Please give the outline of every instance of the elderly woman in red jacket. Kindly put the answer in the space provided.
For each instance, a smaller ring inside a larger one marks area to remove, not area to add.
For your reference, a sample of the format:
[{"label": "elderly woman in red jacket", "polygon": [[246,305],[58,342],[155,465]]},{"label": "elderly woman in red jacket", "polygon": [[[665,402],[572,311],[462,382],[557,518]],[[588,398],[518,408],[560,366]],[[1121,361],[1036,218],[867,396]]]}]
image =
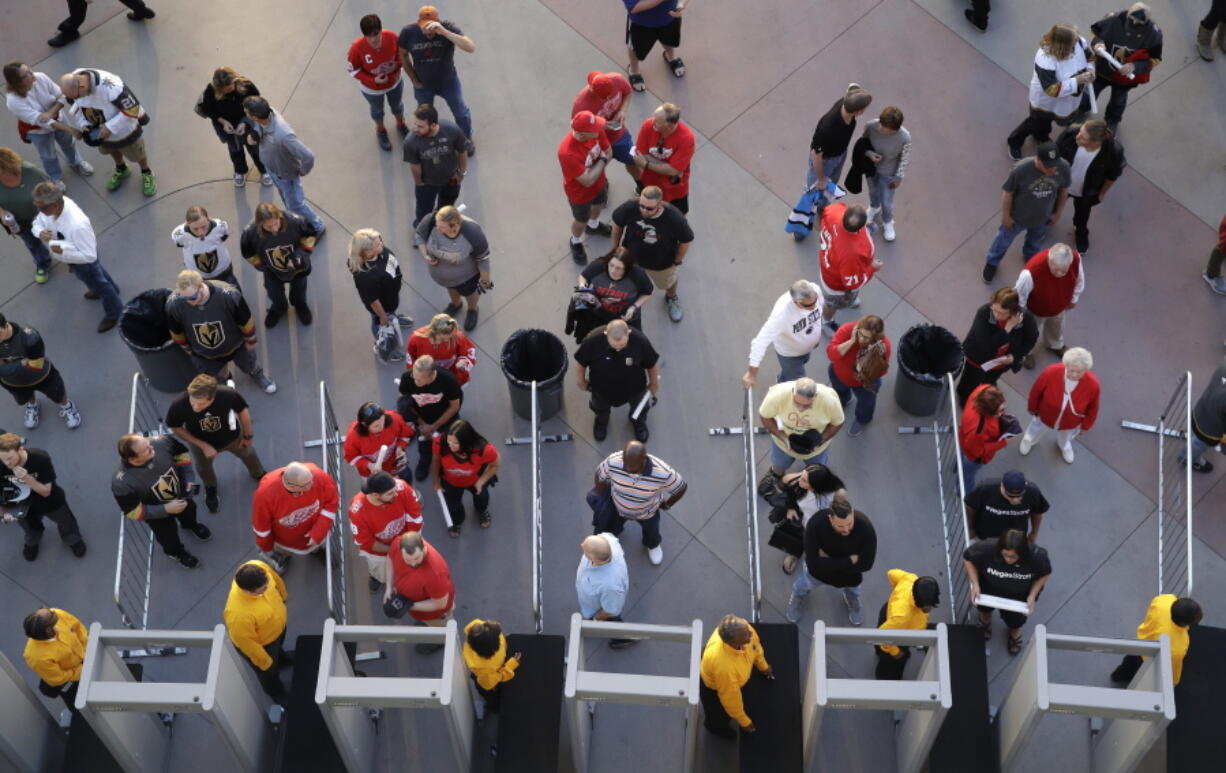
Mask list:
[{"label": "elderly woman in red jacket", "polygon": [[1065,352],[1060,363],[1049,366],[1042,372],[1030,391],[1027,407],[1032,416],[1020,444],[1019,452],[1025,456],[1048,429],[1053,427],[1057,432],[1057,442],[1065,462],[1070,464],[1075,460],[1071,441],[1081,433],[1091,429],[1098,415],[1100,399],[1100,383],[1091,371],[1093,361],[1090,352],[1084,348],[1072,347]]},{"label": "elderly woman in red jacket", "polygon": [[989,463],[997,451],[1005,447],[1009,438],[1020,433],[1021,428],[1016,419],[1005,412],[1006,403],[1004,393],[994,385],[984,384],[977,387],[970,395],[963,410],[959,429],[964,487],[968,492],[974,488],[976,475],[979,469]]}]

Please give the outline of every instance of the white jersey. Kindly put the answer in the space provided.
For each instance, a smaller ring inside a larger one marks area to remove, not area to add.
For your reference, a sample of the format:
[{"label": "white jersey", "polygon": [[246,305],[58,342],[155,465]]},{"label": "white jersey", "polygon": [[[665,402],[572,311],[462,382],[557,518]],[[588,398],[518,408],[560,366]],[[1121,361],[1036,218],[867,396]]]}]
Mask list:
[{"label": "white jersey", "polygon": [[118,143],[140,129],[139,121],[145,114],[144,109],[118,76],[103,70],[80,68],[73,73],[89,75],[91,90],[89,94],[77,98],[72,102],[80,111],[86,123],[91,126],[104,126],[111,131],[107,143]]},{"label": "white jersey", "polygon": [[171,235],[172,242],[182,249],[184,264],[186,268],[197,271],[207,279],[216,278],[230,270],[232,261],[225,242],[230,234],[227,222],[216,218],[211,218],[209,231],[202,237],[197,237],[188,228],[186,223],[181,224],[175,228]]}]

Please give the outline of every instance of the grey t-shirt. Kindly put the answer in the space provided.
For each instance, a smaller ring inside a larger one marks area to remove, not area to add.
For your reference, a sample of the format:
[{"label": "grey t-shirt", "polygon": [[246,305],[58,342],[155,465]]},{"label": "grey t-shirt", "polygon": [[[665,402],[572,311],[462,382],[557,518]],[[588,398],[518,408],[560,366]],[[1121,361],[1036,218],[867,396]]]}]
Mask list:
[{"label": "grey t-shirt", "polygon": [[873,119],[866,124],[866,132],[873,150],[884,158],[876,164],[876,172],[878,176],[896,177],[900,180],[904,178],[909,161],[911,137],[907,129],[901,126],[898,131],[888,134],[881,131],[879,119]]},{"label": "grey t-shirt", "polygon": [[440,285],[450,288],[457,287],[475,276],[482,270],[489,270],[489,248],[487,240],[478,223],[463,216],[460,231],[454,239],[446,236],[435,226],[434,213],[429,213],[418,224],[414,234],[414,245],[425,245],[427,254],[440,262],[428,267],[431,278]]},{"label": "grey t-shirt", "polygon": [[443,120],[438,123],[438,133],[430,137],[422,137],[412,130],[405,139],[403,145],[403,160],[407,163],[420,165],[423,185],[438,186],[444,185],[458,172],[458,158],[460,153],[468,151],[468,139],[454,122]]},{"label": "grey t-shirt", "polygon": [[1054,212],[1059,189],[1068,187],[1070,183],[1070,166],[1062,159],[1056,159],[1056,170],[1051,174],[1046,174],[1036,167],[1035,157],[1027,157],[1014,166],[1001,189],[1014,194],[1011,214],[1016,224],[1026,228],[1032,228],[1042,224]]}]

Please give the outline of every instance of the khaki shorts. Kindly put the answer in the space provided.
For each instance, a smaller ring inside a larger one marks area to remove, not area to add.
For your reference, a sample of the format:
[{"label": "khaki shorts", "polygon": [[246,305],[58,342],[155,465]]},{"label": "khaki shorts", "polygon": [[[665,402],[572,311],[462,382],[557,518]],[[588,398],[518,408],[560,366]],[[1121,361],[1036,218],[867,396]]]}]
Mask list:
[{"label": "khaki shorts", "polygon": [[825,307],[836,311],[848,308],[852,308],[858,297],[858,289],[842,292],[829,290],[823,283],[823,291]]},{"label": "khaki shorts", "polygon": [[647,273],[657,288],[667,290],[673,287],[677,281],[677,276],[680,266],[675,264],[664,270],[655,270],[645,269]]},{"label": "khaki shorts", "polygon": [[99,145],[98,150],[105,156],[110,157],[112,153],[117,151],[127,160],[136,163],[146,159],[146,150],[143,138],[142,137],[122,147],[110,149]]}]

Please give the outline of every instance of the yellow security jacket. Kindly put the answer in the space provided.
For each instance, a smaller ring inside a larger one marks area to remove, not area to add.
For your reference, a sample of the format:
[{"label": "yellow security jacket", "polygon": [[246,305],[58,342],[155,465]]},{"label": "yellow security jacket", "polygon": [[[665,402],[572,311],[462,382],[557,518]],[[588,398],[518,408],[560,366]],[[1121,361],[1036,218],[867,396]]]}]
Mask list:
[{"label": "yellow security jacket", "polygon": [[[472,649],[465,640],[462,651],[465,662],[475,677],[479,686],[486,690],[493,690],[502,682],[511,681],[520,662],[513,657],[507,658],[507,640],[505,635],[501,635],[498,649],[491,657],[487,658],[481,656]],[[466,636],[472,627],[485,621],[479,619],[475,619],[465,626],[464,632]]]},{"label": "yellow security jacket", "polygon": [[1189,629],[1174,623],[1171,617],[1171,607],[1178,598],[1173,593],[1156,596],[1151,602],[1145,618],[1137,629],[1137,638],[1144,640],[1157,640],[1161,634],[1166,633],[1170,639],[1170,648],[1174,683],[1178,684],[1181,678],[1182,664],[1190,644]]},{"label": "yellow security jacket", "polygon": [[717,692],[721,703],[727,714],[743,727],[753,724],[744,709],[741,689],[748,680],[753,666],[764,672],[769,668],[758,634],[750,625],[751,641],[741,650],[735,649],[720,638],[718,630],[712,633],[704,648],[700,669],[701,681],[709,688]]},{"label": "yellow security jacket", "polygon": [[[914,604],[913,586],[919,575],[899,569],[890,569],[887,575],[893,588],[887,604],[886,620],[880,625],[878,629],[898,629],[921,630],[927,628],[929,615]],[[880,649],[891,656],[898,657],[900,653],[900,648],[892,645],[881,645]]]},{"label": "yellow security jacket", "polygon": [[51,608],[58,618],[54,639],[44,640],[28,639],[24,652],[26,663],[43,681],[53,686],[79,681],[88,641],[88,631],[78,618],[61,609]]},{"label": "yellow security jacket", "polygon": [[270,566],[260,560],[252,560],[243,565],[256,565],[262,568],[270,578],[269,586],[263,594],[257,597],[241,589],[233,580],[223,615],[229,636],[236,647],[259,669],[268,670],[274,663],[264,647],[277,639],[286,628],[287,618],[286,602],[288,595],[284,581]]}]

